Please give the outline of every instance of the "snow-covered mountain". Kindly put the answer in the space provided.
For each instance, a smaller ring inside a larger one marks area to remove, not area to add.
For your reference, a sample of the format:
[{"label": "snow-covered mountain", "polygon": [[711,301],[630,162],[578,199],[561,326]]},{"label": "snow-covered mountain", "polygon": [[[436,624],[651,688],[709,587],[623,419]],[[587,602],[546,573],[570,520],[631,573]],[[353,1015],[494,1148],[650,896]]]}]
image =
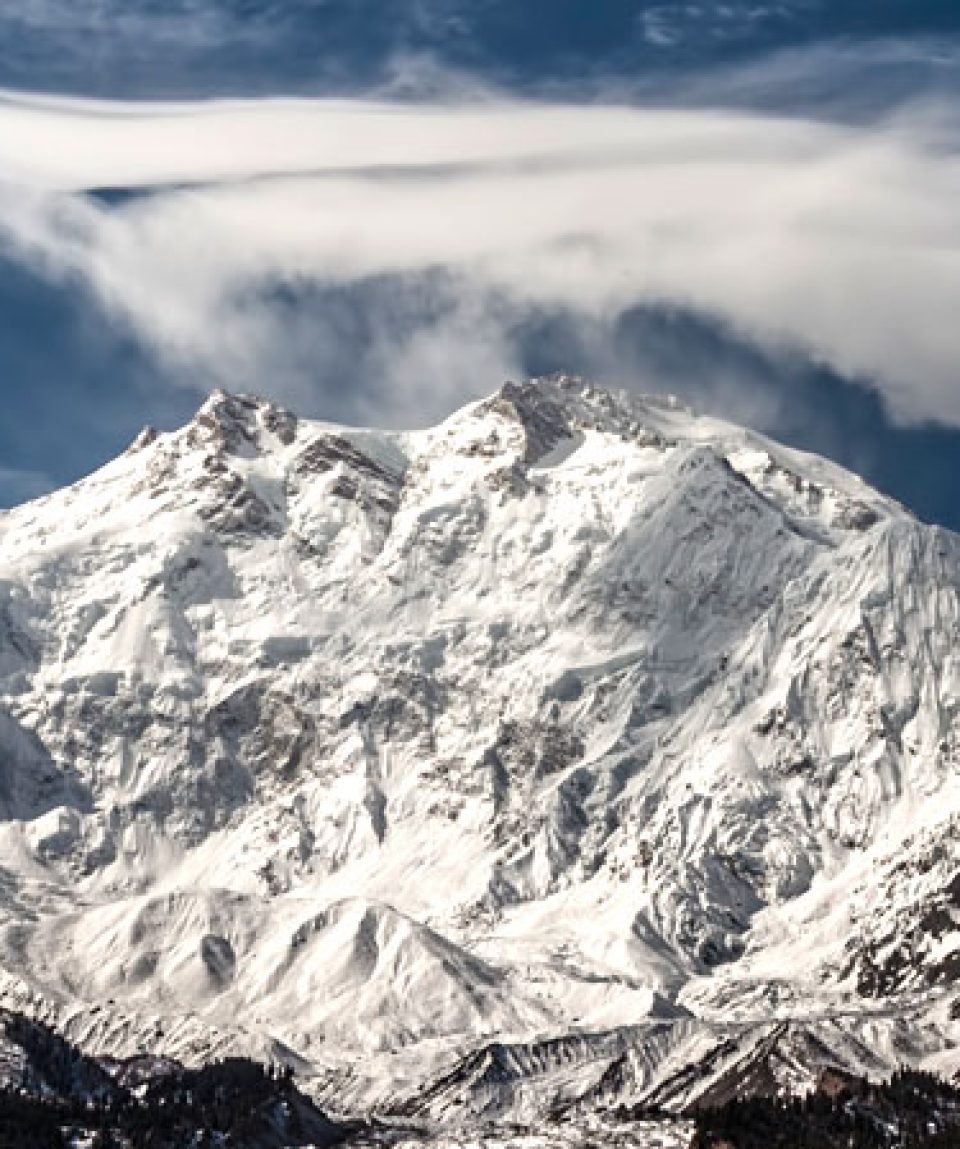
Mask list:
[{"label": "snow-covered mountain", "polygon": [[0,516],[0,1003],[47,1018],[91,1050],[163,1052],[190,1060],[229,1050],[287,1058],[327,1103],[447,1120],[463,1114],[588,1111],[649,1100],[677,1109],[761,1081],[801,1089],[825,1062],[879,1071],[906,1060],[953,1070],[960,1031],[960,783],[960,537],[925,525],[842,469],[663,399],[607,393],[575,379],[556,378],[506,386],[429,431],[391,434],[304,421],[266,401],[216,393],[182,431],[143,434],[122,457],[78,485]]}]

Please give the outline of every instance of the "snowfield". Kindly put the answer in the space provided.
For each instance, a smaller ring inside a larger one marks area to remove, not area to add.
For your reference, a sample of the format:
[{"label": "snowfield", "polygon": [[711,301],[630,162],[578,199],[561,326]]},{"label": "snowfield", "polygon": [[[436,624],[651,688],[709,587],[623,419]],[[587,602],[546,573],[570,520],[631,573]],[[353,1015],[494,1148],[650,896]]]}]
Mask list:
[{"label": "snowfield", "polygon": [[232,1051],[287,1060],[329,1111],[376,1112],[442,1129],[472,1121],[537,1122],[548,1110],[584,1123],[622,1105],[657,1104],[674,1111],[746,1088],[803,1091],[826,1063],[879,1074],[903,1062],[956,1071],[960,990],[960,537],[926,525],[840,468],[661,399],[612,394],[570,378],[506,386],[429,431],[387,434],[304,421],[266,401],[216,393],[182,431],[143,434],[122,457],[79,484],[0,516],[0,1003],[49,1020],[91,1051],[163,1053],[194,1061]]}]

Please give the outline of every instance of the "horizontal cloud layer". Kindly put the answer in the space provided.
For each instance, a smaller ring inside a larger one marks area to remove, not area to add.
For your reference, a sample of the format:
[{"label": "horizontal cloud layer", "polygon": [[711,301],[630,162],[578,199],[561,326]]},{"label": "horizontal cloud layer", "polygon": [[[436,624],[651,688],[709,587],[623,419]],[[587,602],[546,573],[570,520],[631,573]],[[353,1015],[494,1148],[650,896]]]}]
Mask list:
[{"label": "horizontal cloud layer", "polygon": [[508,321],[492,300],[559,309],[595,322],[639,303],[671,303],[715,314],[756,340],[799,348],[843,373],[872,380],[900,419],[960,422],[960,215],[960,155],[952,123],[937,105],[914,106],[868,131],[806,120],[728,113],[493,101],[465,106],[286,100],[137,105],[7,97],[0,102],[0,244],[45,275],[84,281],[106,308],[134,328],[179,374],[301,399],[330,360],[328,324],[308,331],[291,302],[311,292],[378,278],[443,273],[457,298],[428,330],[369,332],[381,350],[383,420],[417,421],[515,369]]}]

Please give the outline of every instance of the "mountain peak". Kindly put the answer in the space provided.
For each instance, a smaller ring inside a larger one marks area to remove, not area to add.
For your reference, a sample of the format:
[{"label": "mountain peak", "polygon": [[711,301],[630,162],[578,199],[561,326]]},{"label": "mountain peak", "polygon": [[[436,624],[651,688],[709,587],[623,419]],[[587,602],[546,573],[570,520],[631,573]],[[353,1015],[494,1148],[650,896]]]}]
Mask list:
[{"label": "mountain peak", "polygon": [[514,406],[519,413],[534,413],[550,408],[561,411],[571,424],[588,425],[600,429],[628,431],[640,420],[668,413],[695,419],[694,412],[675,396],[668,394],[644,394],[601,386],[583,377],[561,373],[536,377],[518,383],[508,380],[487,402],[501,401]]},{"label": "mountain peak", "polygon": [[255,453],[260,447],[260,436],[263,431],[275,436],[283,445],[288,445],[295,440],[298,420],[292,413],[265,398],[244,394],[233,394],[222,389],[215,389],[199,409],[191,424],[192,441],[232,454],[241,455]]}]

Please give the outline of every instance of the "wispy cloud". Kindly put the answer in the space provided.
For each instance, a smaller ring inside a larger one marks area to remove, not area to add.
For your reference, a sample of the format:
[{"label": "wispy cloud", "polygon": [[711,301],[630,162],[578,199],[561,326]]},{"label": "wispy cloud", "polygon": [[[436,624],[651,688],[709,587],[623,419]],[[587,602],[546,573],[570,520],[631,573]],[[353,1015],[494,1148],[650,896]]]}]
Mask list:
[{"label": "wispy cloud", "polygon": [[[82,279],[103,303],[172,363],[229,384],[296,397],[337,365],[329,327],[310,328],[289,302],[292,293],[441,271],[458,285],[459,302],[443,309],[429,328],[371,331],[370,366],[384,373],[382,418],[414,420],[440,379],[453,401],[515,365],[509,317],[493,301],[514,301],[519,308],[561,308],[590,322],[603,321],[636,304],[676,303],[716,315],[760,341],[795,346],[846,374],[872,379],[900,419],[960,422],[956,365],[960,360],[960,145],[949,108],[915,104],[865,131],[808,119],[747,114],[487,100],[479,104],[284,100],[151,105],[7,97],[0,101],[0,243],[49,275]],[[84,193],[102,187],[139,187],[145,193],[110,205]]]}]

